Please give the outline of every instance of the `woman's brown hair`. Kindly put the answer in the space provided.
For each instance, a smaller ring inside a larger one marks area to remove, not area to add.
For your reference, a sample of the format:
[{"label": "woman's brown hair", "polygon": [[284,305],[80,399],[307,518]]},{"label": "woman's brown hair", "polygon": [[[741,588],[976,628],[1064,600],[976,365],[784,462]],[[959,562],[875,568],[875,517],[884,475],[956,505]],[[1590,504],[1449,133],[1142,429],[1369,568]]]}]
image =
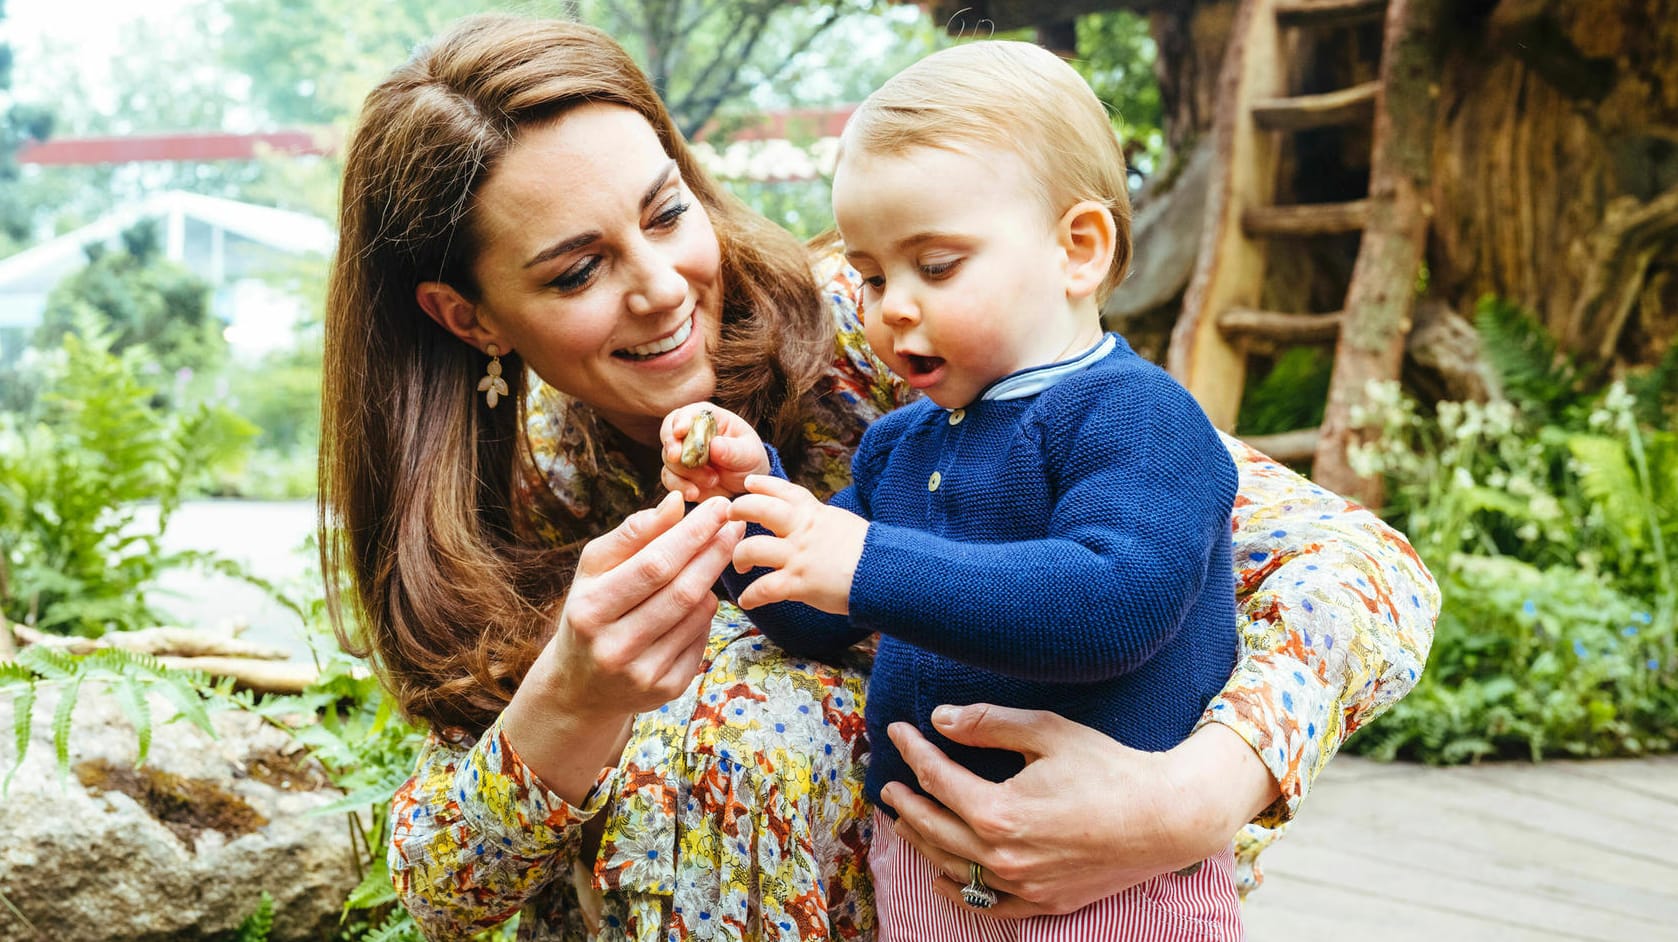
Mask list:
[{"label": "woman's brown hair", "polygon": [[406,714],[451,735],[480,733],[501,711],[549,635],[570,579],[576,549],[537,535],[531,521],[544,518],[558,525],[563,541],[595,535],[551,507],[551,495],[535,473],[525,432],[524,367],[516,354],[503,355],[510,403],[490,411],[474,391],[487,359],[425,316],[414,297],[420,281],[444,280],[471,300],[480,296],[471,271],[478,245],[473,225],[476,193],[525,128],[552,121],[582,103],[615,103],[643,114],[710,215],[720,243],[724,292],[722,342],[711,354],[717,377],[716,399],[756,424],[768,440],[791,447],[800,433],[800,399],[813,388],[831,348],[831,332],[803,245],[729,196],[700,168],[651,85],[619,44],[597,29],[563,21],[488,15],[464,19],[370,93],[347,151],[337,248],[327,298],[320,477],[321,552],[333,625],[346,651],[368,656]]}]

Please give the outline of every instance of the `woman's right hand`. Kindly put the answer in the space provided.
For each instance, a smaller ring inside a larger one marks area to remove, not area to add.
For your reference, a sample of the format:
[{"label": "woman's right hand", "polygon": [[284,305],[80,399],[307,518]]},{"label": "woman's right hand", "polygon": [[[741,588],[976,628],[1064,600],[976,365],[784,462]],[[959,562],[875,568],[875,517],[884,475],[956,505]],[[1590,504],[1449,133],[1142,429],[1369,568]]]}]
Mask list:
[{"label": "woman's right hand", "polygon": [[638,512],[584,548],[553,637],[536,660],[503,715],[503,728],[522,761],[551,789],[571,804],[581,804],[603,768],[616,763],[634,714],[653,709],[683,693],[699,669],[718,602],[711,591],[743,533],[743,524],[729,524],[727,499],[707,500],[685,516],[680,496],[672,492],[655,508]]}]

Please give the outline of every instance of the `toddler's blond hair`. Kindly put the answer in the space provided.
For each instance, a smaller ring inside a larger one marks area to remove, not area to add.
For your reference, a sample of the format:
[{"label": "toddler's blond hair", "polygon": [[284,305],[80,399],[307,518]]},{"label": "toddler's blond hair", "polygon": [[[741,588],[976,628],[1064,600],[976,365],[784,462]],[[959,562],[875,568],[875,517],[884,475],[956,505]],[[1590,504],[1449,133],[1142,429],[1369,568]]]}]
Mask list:
[{"label": "toddler's blond hair", "polygon": [[1080,75],[1055,54],[1027,42],[990,40],[967,43],[934,53],[897,74],[866,99],[847,123],[840,149],[855,148],[865,154],[895,156],[920,146],[960,151],[962,144],[1006,148],[1017,153],[1035,175],[1045,203],[1055,218],[1080,201],[1091,200],[1108,207],[1118,231],[1113,262],[1095,297],[1099,305],[1123,279],[1131,252],[1131,214],[1123,153],[1103,105]]}]

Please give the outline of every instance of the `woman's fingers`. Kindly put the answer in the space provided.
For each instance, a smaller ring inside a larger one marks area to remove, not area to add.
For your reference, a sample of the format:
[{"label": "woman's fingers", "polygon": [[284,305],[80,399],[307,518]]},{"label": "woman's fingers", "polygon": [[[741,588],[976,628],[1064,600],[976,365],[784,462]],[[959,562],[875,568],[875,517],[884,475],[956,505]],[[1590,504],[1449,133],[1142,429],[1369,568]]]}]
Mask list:
[{"label": "woman's fingers", "polygon": [[900,807],[889,798],[889,803],[920,832],[947,850],[969,858],[984,851],[986,844],[969,824],[982,814],[994,809],[1002,790],[1000,786],[976,775],[951,759],[910,724],[893,723],[888,731],[901,756],[914,772],[921,786],[936,802],[928,801],[901,784],[896,784],[894,793],[909,796],[908,807]]},{"label": "woman's fingers", "polygon": [[939,733],[958,743],[974,747],[1000,749],[1020,753],[1029,761],[1045,754],[1047,744],[1054,741],[1057,735],[1072,735],[1080,726],[1056,714],[980,703],[963,706],[943,705],[933,711],[932,720]]},{"label": "woman's fingers", "polygon": [[587,576],[611,570],[632,556],[682,518],[682,503],[674,494],[666,496],[657,506],[632,513],[615,528],[589,542],[581,552],[578,565],[578,576]]},{"label": "woman's fingers", "polygon": [[[653,597],[688,567],[689,563],[708,549],[727,523],[728,500],[719,497],[706,501],[681,518],[681,495],[672,492],[654,509],[657,516],[641,520],[638,512],[617,529],[632,531],[617,538],[615,530],[585,546],[584,557],[602,541],[612,540],[586,572],[580,561],[577,582],[587,585],[574,585],[567,607],[573,618],[608,625]],[[725,556],[710,577],[713,582],[727,561]],[[625,555],[620,552],[624,546],[639,544],[633,553]],[[601,561],[614,559],[614,565],[602,566]]]}]

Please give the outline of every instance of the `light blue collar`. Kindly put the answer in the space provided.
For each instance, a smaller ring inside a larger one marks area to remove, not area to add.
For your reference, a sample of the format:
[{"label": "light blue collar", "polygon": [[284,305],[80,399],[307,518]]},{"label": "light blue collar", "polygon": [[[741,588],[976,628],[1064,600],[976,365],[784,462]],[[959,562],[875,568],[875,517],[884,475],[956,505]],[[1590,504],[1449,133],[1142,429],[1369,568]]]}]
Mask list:
[{"label": "light blue collar", "polygon": [[1068,376],[1084,369],[1110,354],[1118,342],[1113,334],[1104,334],[1101,340],[1086,352],[1074,358],[1054,363],[1028,368],[1009,375],[993,383],[981,393],[979,400],[1010,400],[1034,395],[1052,386]]}]

